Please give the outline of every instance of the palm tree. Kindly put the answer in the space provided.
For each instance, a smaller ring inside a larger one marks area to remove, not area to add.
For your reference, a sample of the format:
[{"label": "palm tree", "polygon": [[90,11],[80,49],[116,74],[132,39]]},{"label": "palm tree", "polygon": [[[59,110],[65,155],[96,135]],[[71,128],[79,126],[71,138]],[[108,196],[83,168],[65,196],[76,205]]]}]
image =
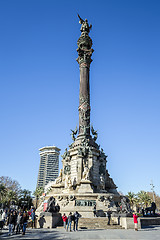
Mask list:
[{"label": "palm tree", "polygon": [[135,196],[136,196],[135,193],[131,192],[128,192],[126,196],[129,200],[130,202],[131,209],[133,210],[133,206],[136,201]]},{"label": "palm tree", "polygon": [[37,205],[39,197],[42,196],[43,192],[44,194],[44,188],[43,187],[40,187],[36,188],[36,189],[33,194],[36,198],[36,208],[37,210]]},{"label": "palm tree", "polygon": [[145,206],[146,207],[151,203],[151,199],[148,193],[144,191],[141,191],[137,193],[138,201],[139,199],[139,204],[144,207]]},{"label": "palm tree", "polygon": [[23,206],[22,205],[28,208],[29,209],[30,209],[32,202],[31,191],[30,191],[26,189],[20,191],[19,200],[19,206]]},{"label": "palm tree", "polygon": [[17,203],[18,199],[17,193],[15,191],[9,190],[8,191],[6,197],[8,207],[10,207],[11,202],[14,201]]}]

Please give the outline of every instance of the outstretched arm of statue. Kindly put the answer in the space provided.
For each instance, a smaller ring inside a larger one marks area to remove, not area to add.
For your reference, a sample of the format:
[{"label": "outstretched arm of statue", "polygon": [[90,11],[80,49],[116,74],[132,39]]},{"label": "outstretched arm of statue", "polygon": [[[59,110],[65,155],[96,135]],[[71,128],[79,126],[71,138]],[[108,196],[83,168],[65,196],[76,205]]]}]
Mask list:
[{"label": "outstretched arm of statue", "polygon": [[80,19],[79,23],[81,24],[85,21],[79,16],[81,15],[77,14],[79,19]]}]

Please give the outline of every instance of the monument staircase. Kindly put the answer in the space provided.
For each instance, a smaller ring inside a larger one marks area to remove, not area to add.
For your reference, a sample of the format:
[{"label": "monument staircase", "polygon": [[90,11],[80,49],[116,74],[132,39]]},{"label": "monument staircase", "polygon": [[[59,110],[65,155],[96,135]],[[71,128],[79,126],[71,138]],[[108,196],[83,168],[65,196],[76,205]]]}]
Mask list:
[{"label": "monument staircase", "polygon": [[111,219],[110,224],[109,226],[108,223],[108,218],[104,217],[103,218],[99,217],[96,217],[92,218],[80,218],[79,221],[78,225],[80,229],[122,229],[122,227],[116,223]]}]

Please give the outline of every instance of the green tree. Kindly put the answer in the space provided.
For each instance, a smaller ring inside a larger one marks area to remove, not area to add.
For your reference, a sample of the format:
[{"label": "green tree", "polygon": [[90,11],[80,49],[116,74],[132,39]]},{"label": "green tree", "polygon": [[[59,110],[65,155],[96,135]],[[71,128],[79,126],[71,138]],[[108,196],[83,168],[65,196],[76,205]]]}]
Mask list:
[{"label": "green tree", "polygon": [[2,209],[6,201],[7,190],[3,184],[0,184],[0,204],[2,205]]},{"label": "green tree", "polygon": [[3,207],[4,205],[9,207],[12,203],[13,201],[16,205],[18,202],[19,194],[21,190],[20,183],[19,185],[18,181],[14,180],[7,176],[1,176],[0,179],[0,183],[2,190],[1,196],[1,200],[3,203]]},{"label": "green tree", "polygon": [[140,206],[146,207],[151,204],[151,199],[148,193],[144,191],[141,191],[137,193],[137,195],[138,201]]},{"label": "green tree", "polygon": [[136,194],[132,192],[128,192],[126,196],[126,198],[127,196],[130,202],[131,209],[133,210],[133,207],[136,202]]},{"label": "green tree", "polygon": [[18,194],[16,192],[9,189],[7,192],[6,199],[6,203],[9,208],[12,203],[13,201],[16,205],[18,202]]},{"label": "green tree", "polygon": [[36,209],[37,207],[38,200],[40,197],[40,195],[41,197],[44,192],[44,188],[43,187],[39,187],[37,188],[36,189],[33,194],[36,198]]},{"label": "green tree", "polygon": [[27,190],[28,189],[24,189],[20,191],[19,197],[19,201],[18,205],[21,207],[26,207],[24,208],[30,209],[30,208],[32,204],[32,202],[31,191]]},{"label": "green tree", "polygon": [[11,178],[7,176],[1,176],[0,179],[0,184],[1,184],[9,190],[13,190],[12,191],[17,193],[17,195],[20,193],[21,189],[21,187],[19,183],[17,182],[19,181],[14,180]]}]

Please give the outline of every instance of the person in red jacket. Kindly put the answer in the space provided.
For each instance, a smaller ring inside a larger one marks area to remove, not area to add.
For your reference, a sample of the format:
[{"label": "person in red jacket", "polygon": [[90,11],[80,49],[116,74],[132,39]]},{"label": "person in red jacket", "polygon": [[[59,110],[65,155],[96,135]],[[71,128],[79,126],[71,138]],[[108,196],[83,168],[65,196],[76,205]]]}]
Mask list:
[{"label": "person in red jacket", "polygon": [[67,219],[67,215],[66,217],[65,212],[63,216],[62,216],[64,228],[66,230]]},{"label": "person in red jacket", "polygon": [[138,219],[137,221],[138,216],[135,214],[137,213],[133,214],[134,223],[135,225],[135,231],[138,231]]}]

